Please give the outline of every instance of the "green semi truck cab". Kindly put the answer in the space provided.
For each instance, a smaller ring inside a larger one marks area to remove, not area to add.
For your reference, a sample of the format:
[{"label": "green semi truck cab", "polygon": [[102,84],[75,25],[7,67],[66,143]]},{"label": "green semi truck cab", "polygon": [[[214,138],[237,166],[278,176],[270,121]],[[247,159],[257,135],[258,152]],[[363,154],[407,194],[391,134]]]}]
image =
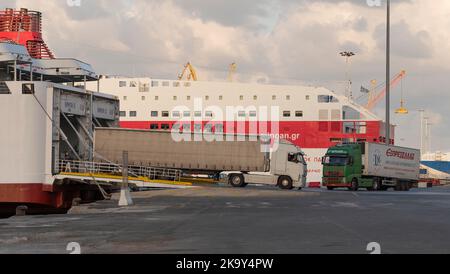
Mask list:
[{"label": "green semi truck cab", "polygon": [[419,179],[420,163],[420,151],[413,149],[373,143],[349,143],[347,144],[340,144],[330,148],[322,159],[323,171],[323,186],[331,190],[338,188],[346,188],[355,191],[361,188],[365,188],[369,190],[386,190],[391,187],[397,190],[408,190],[416,184]]}]

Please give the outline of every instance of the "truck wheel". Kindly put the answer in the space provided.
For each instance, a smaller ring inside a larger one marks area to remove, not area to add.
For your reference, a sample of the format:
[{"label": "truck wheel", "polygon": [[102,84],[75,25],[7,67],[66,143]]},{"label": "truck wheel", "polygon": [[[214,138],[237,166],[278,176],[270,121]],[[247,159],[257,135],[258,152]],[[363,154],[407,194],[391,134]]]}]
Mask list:
[{"label": "truck wheel", "polygon": [[408,182],[406,183],[406,187],[405,191],[410,191],[411,187],[412,189],[412,184]]},{"label": "truck wheel", "polygon": [[406,187],[405,182],[398,182],[395,187],[395,189],[394,187],[395,191],[405,191]]},{"label": "truck wheel", "polygon": [[374,180],[373,178],[373,182],[372,187],[368,188],[369,191],[377,191],[381,190],[381,186],[379,180],[375,178]]},{"label": "truck wheel", "polygon": [[359,187],[359,184],[357,179],[355,178],[354,178],[351,183],[351,187],[348,189],[351,191],[358,191]]},{"label": "truck wheel", "polygon": [[293,189],[293,182],[291,178],[287,176],[281,176],[278,180],[278,186],[282,189],[290,190]]},{"label": "truck wheel", "polygon": [[230,184],[234,187],[245,187],[246,185],[244,180],[244,176],[241,174],[234,174],[230,176]]}]

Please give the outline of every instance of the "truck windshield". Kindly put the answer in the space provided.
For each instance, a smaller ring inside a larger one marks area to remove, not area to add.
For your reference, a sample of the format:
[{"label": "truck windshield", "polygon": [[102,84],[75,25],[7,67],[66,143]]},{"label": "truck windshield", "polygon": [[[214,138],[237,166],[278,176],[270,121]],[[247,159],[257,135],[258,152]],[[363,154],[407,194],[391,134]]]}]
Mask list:
[{"label": "truck windshield", "polygon": [[304,158],[304,155],[302,153],[298,153],[297,155],[298,159],[299,162],[303,164],[306,164],[306,162]]},{"label": "truck windshield", "polygon": [[306,164],[305,160],[302,153],[289,153],[288,156],[288,161],[290,162],[297,163]]},{"label": "truck windshield", "polygon": [[324,164],[328,165],[332,165],[341,166],[348,164],[349,160],[349,157],[345,156],[328,156],[324,157]]}]

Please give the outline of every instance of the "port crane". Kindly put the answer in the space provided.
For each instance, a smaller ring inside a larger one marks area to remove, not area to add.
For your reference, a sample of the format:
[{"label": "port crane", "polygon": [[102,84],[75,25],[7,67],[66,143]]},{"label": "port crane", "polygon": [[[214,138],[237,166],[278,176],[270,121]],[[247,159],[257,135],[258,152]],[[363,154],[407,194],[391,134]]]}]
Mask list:
[{"label": "port crane", "polygon": [[198,76],[196,71],[192,64],[189,61],[184,67],[184,68],[181,74],[179,74],[178,79],[179,80],[183,80],[185,77],[186,75],[186,79],[189,81],[198,81]]},{"label": "port crane", "polygon": [[[367,102],[366,108],[369,110],[373,110],[376,105],[386,96],[386,87],[384,87],[378,93],[374,94],[374,88],[370,93],[368,103]],[[390,84],[391,88],[393,88],[399,84],[406,76],[406,71],[402,70],[391,80]],[[404,102],[402,98],[402,107],[405,111],[406,110],[403,106]],[[376,82],[372,81],[372,85]]]}]

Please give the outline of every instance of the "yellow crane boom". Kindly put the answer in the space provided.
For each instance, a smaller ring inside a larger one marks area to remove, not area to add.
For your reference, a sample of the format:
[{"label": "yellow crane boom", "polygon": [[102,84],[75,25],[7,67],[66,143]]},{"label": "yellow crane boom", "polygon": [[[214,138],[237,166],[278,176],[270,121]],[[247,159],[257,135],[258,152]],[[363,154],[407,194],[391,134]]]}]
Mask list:
[{"label": "yellow crane boom", "polygon": [[178,79],[179,80],[183,80],[185,76],[188,81],[198,81],[198,77],[197,73],[195,69],[189,61],[184,67],[184,68],[181,74],[179,74]]}]

